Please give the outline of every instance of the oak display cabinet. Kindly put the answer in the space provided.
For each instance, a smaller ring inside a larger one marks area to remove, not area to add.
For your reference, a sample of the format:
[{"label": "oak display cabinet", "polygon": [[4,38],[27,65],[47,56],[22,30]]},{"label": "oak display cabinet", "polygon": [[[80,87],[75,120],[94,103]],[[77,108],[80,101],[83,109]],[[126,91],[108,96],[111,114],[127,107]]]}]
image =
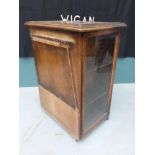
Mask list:
[{"label": "oak display cabinet", "polygon": [[87,23],[80,22],[76,23],[57,21],[30,21],[25,23],[29,27],[33,48],[36,68],[37,72],[41,104],[44,109],[72,135],[75,140],[79,140],[100,123],[108,119],[109,115],[115,70],[119,48],[121,29],[127,25],[119,22],[101,22]]}]

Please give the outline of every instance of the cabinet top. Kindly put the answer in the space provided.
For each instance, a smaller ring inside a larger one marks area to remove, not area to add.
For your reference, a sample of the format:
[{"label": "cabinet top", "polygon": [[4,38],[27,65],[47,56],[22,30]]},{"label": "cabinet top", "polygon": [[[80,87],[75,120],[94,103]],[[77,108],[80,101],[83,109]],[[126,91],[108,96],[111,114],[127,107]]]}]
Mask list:
[{"label": "cabinet top", "polygon": [[69,22],[57,21],[29,21],[24,24],[30,27],[41,27],[45,28],[58,29],[71,31],[80,32],[85,32],[101,30],[106,30],[116,28],[120,28],[128,26],[124,23],[120,22],[90,22],[92,23],[88,22],[81,22],[83,21],[77,22],[71,22],[67,21]]}]

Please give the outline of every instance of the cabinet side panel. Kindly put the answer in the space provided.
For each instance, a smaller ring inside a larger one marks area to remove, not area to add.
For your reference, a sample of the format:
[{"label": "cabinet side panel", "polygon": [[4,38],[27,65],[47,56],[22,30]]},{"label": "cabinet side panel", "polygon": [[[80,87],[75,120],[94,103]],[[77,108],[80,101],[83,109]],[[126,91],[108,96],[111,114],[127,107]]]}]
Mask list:
[{"label": "cabinet side panel", "polygon": [[42,105],[47,112],[51,115],[55,117],[71,134],[76,140],[80,140],[81,128],[81,121],[80,123],[81,116],[80,112],[81,98],[81,55],[80,46],[79,33],[76,33],[64,31],[51,30],[42,28],[31,28],[30,32],[32,40],[34,54],[37,72],[39,85],[40,85],[40,96]]}]

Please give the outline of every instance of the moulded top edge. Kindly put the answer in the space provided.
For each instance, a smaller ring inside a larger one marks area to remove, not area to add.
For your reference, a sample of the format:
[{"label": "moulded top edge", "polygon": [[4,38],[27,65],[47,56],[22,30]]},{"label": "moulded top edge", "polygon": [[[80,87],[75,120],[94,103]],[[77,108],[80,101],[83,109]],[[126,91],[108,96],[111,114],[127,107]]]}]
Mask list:
[{"label": "moulded top edge", "polygon": [[24,24],[30,27],[41,27],[45,28],[58,29],[71,31],[82,32],[87,32],[91,31],[104,30],[116,28],[122,28],[128,26],[125,23],[121,22],[81,22],[83,21],[77,22],[71,22],[55,21],[29,21]]}]

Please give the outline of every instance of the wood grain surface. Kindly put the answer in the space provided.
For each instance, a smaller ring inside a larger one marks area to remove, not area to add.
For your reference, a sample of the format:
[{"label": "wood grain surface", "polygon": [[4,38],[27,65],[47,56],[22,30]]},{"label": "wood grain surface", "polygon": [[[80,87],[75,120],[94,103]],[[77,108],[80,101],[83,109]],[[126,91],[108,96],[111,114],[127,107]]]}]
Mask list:
[{"label": "wood grain surface", "polygon": [[30,31],[30,35],[32,42],[39,85],[41,102],[44,109],[58,121],[59,121],[66,130],[78,141],[93,129],[101,122],[108,119],[110,110],[111,101],[114,77],[115,69],[118,55],[120,40],[121,28],[125,27],[126,23],[114,22],[103,22],[85,23],[81,22],[77,23],[65,23],[61,21],[30,21],[25,23],[28,27]]}]

